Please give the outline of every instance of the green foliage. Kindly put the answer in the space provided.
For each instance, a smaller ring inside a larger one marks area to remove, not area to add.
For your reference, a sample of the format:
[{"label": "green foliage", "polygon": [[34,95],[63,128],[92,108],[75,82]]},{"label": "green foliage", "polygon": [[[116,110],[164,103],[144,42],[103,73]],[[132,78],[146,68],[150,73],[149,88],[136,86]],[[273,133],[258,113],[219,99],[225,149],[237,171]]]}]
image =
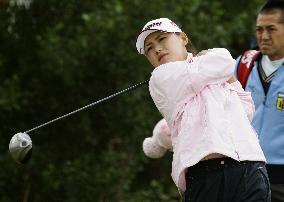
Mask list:
[{"label": "green foliage", "polygon": [[197,50],[215,47],[227,47],[235,56],[248,47],[253,34],[254,23],[257,10],[262,1],[258,0],[246,1],[212,1],[190,0],[168,1],[116,0],[100,1],[54,0],[38,1],[34,0],[28,8],[2,3],[0,9],[0,80],[0,114],[2,143],[0,147],[0,198],[0,202],[25,201],[43,202],[48,201],[97,201],[101,202],[110,201],[147,202],[160,201],[169,202],[182,200],[170,176],[171,168],[171,153],[160,159],[154,160],[146,158],[142,150],[142,143],[145,137],[151,136],[153,127],[160,117],[150,97],[146,86],[88,110],[35,131],[30,134],[33,141],[33,156],[30,162],[24,166],[16,164],[11,158],[8,152],[8,146],[10,139],[16,132],[23,131],[99,99],[149,78],[152,69],[145,59],[136,53],[135,40],[138,32],[148,20],[160,17],[168,17],[176,21],[189,36]]}]

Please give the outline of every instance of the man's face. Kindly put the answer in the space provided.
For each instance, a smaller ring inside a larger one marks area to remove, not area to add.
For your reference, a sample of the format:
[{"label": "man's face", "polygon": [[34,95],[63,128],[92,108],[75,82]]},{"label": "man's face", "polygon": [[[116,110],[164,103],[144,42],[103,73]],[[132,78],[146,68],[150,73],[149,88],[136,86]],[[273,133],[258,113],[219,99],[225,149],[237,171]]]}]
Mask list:
[{"label": "man's face", "polygon": [[169,33],[161,32],[157,31],[152,33],[145,39],[144,46],[145,54],[150,63],[155,67],[170,62],[186,60],[187,56],[187,51],[185,46],[188,42],[188,40],[187,36],[183,33],[176,34],[174,33]]},{"label": "man's face", "polygon": [[257,18],[256,27],[256,36],[259,48],[262,53],[262,54],[266,55],[272,60],[276,60],[280,59],[284,57],[284,24],[281,20],[282,15],[280,10],[275,10],[274,12],[268,13],[259,14]]}]

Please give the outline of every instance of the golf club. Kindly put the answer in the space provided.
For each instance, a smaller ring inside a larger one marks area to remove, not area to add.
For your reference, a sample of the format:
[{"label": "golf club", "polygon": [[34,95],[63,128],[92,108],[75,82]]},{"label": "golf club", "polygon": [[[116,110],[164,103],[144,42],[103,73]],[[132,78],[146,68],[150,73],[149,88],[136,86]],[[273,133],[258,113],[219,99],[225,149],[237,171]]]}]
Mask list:
[{"label": "golf club", "polygon": [[72,115],[79,112],[87,109],[94,106],[111,99],[120,95],[124,94],[144,85],[148,83],[149,81],[150,80],[145,80],[147,81],[144,81],[129,87],[125,89],[115,93],[82,107],[63,115],[41,124],[35,127],[24,132],[20,132],[15,134],[11,139],[9,145],[9,150],[13,158],[19,163],[23,164],[27,162],[28,162],[31,157],[32,151],[32,141],[28,133],[48,125],[55,122]]}]

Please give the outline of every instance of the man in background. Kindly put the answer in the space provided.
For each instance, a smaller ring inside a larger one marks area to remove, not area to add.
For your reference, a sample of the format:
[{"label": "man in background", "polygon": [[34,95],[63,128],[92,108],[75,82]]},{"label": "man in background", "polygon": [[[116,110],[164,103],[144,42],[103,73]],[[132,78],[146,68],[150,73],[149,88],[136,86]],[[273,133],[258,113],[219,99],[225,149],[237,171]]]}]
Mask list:
[{"label": "man in background", "polygon": [[[251,92],[251,94],[255,104],[255,113],[253,119],[253,125],[259,136],[260,144],[268,162],[267,169],[271,185],[272,198],[272,202],[284,202],[284,0],[270,0],[261,8],[258,14],[256,22],[256,36],[259,52],[255,51],[248,54],[240,56],[237,61],[236,74],[237,78],[241,81],[245,90]],[[251,71],[247,71],[249,62],[251,62]],[[247,65],[247,68],[241,68],[240,65]]]}]

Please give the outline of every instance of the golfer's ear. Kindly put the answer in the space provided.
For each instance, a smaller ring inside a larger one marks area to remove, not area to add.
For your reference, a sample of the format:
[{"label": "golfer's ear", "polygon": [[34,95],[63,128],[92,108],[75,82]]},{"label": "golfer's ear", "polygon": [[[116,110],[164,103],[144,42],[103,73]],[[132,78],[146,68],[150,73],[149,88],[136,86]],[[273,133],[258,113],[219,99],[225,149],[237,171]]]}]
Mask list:
[{"label": "golfer's ear", "polygon": [[187,37],[186,33],[182,32],[181,31],[180,36],[183,41],[184,45],[187,45],[189,41],[188,37]]}]

